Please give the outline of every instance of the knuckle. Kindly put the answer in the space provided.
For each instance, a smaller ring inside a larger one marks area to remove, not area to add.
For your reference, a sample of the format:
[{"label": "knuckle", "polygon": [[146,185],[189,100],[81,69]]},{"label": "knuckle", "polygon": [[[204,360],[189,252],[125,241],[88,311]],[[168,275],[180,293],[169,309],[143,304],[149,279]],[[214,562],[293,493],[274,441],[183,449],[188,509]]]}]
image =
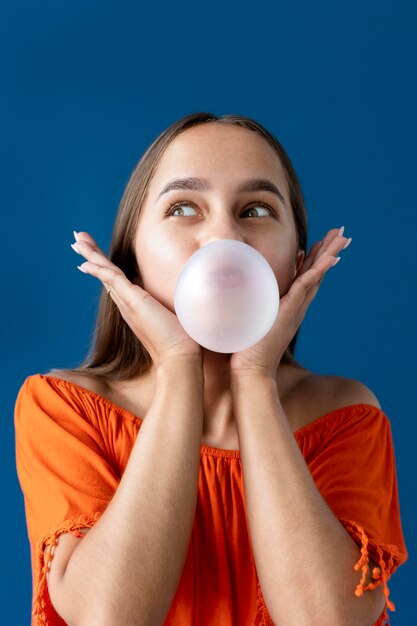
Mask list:
[{"label": "knuckle", "polygon": [[115,286],[116,288],[120,288],[124,281],[125,277],[123,273],[120,270],[111,268],[110,273],[111,271],[110,277],[111,275],[111,284]]},{"label": "knuckle", "polygon": [[308,292],[311,287],[311,279],[310,281],[307,277],[306,279],[304,274],[300,278],[300,282],[304,291],[307,292]]},{"label": "knuckle", "polygon": [[137,296],[137,292],[134,288],[134,286],[130,284],[129,286],[128,284],[126,290],[123,295],[123,299],[127,306],[132,309],[137,308],[137,302],[138,304]]}]

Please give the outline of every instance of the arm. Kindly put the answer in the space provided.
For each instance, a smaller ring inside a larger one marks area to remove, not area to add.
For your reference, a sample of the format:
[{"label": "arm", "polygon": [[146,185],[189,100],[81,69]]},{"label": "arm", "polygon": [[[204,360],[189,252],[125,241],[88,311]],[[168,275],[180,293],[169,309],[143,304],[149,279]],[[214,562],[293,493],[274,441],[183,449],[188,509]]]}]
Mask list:
[{"label": "arm", "polygon": [[358,573],[353,569],[360,556],[359,548],[325,502],[314,481],[296,442],[279,398],[275,380],[264,376],[247,377],[235,375],[232,380],[234,408],[238,428],[248,521],[255,562],[266,605],[274,622],[284,626],[327,625],[336,626],[373,624],[384,609],[384,597],[381,587],[366,593],[359,599],[352,593],[358,582]]},{"label": "arm", "polygon": [[203,375],[200,361],[179,359],[163,365],[157,370],[155,394],[152,404],[141,427],[120,483],[107,509],[75,549],[61,578],[59,596],[63,619],[75,626],[135,626],[162,624],[169,610],[179,583],[186,557],[193,525],[197,496],[203,416]]}]

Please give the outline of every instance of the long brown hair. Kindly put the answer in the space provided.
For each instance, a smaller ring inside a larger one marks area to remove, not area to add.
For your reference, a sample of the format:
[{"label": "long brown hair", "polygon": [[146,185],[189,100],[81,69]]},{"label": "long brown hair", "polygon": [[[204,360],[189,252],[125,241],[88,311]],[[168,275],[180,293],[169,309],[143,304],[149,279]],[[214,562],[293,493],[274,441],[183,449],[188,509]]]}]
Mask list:
[{"label": "long brown hair", "polygon": [[[140,274],[134,251],[134,240],[139,216],[147,194],[151,179],[162,156],[171,141],[186,129],[202,124],[211,123],[236,125],[252,131],[265,138],[278,154],[286,175],[297,235],[298,248],[306,253],[307,245],[307,216],[301,186],[290,160],[283,147],[273,135],[257,122],[247,117],[233,114],[225,115],[219,117],[207,112],[197,112],[183,117],[162,132],[148,148],[134,169],[126,186],[120,202],[114,226],[108,257],[111,261],[120,268],[131,282],[136,282]],[[66,368],[65,371],[99,377],[111,380],[126,380],[146,373],[153,363],[149,353],[122,317],[116,304],[108,295],[104,288],[100,298],[92,343],[89,352],[82,363],[77,368]],[[289,344],[281,362],[297,365],[294,354],[299,329]]]}]

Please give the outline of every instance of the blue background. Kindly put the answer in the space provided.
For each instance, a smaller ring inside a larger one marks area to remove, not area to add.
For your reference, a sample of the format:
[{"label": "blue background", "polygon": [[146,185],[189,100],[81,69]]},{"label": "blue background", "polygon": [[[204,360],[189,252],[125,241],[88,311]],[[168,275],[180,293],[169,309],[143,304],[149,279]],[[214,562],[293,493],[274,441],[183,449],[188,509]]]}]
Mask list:
[{"label": "blue background", "polygon": [[389,582],[396,613],[389,612],[391,624],[407,626],[414,622],[416,523],[415,506],[416,478],[415,316],[416,149],[416,12],[411,2],[304,2],[240,4],[154,4],[155,8],[126,1],[117,1],[11,2],[0,18],[1,98],[2,245],[0,323],[2,354],[1,470],[5,489],[1,519],[2,557],[0,596],[3,624],[30,624],[31,594],[30,557],[22,495],[16,474],[13,414],[17,392],[28,375],[79,364],[89,348],[101,283],[75,269],[80,260],[70,247],[73,229],[89,231],[107,252],[118,203],[131,172],[148,145],[170,124],[190,112],[237,113],[252,117],[273,132],[288,152],[303,186],[309,217],[309,247],[330,228],[345,225],[345,236],[354,238],[337,267],[328,272],[302,324],[296,358],[313,371],[357,379],[372,389],[391,422],[395,448],[403,529],[410,557]]}]

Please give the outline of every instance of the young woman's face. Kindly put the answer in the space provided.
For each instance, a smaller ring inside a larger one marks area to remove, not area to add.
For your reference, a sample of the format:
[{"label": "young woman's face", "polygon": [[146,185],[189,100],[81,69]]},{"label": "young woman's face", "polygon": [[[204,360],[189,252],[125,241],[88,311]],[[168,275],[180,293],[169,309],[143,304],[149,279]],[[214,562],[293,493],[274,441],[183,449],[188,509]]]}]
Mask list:
[{"label": "young woman's face", "polygon": [[[184,265],[195,252],[208,243],[221,239],[231,239],[243,242],[253,247],[263,255],[275,273],[282,297],[287,292],[304,258],[304,253],[297,248],[296,233],[285,176],[278,156],[265,139],[249,130],[234,126],[215,125],[211,123],[188,129],[173,140],[164,153],[157,167],[141,212],[135,237],[135,252],[142,279],[136,282],[174,313],[174,295],[176,282]],[[208,190],[189,189],[173,190],[161,194],[169,182],[193,177],[207,180]],[[250,179],[263,179],[273,183],[283,198],[269,190],[239,191],[238,187]],[[171,209],[171,215],[166,215],[170,206],[179,202],[178,206]]]}]

